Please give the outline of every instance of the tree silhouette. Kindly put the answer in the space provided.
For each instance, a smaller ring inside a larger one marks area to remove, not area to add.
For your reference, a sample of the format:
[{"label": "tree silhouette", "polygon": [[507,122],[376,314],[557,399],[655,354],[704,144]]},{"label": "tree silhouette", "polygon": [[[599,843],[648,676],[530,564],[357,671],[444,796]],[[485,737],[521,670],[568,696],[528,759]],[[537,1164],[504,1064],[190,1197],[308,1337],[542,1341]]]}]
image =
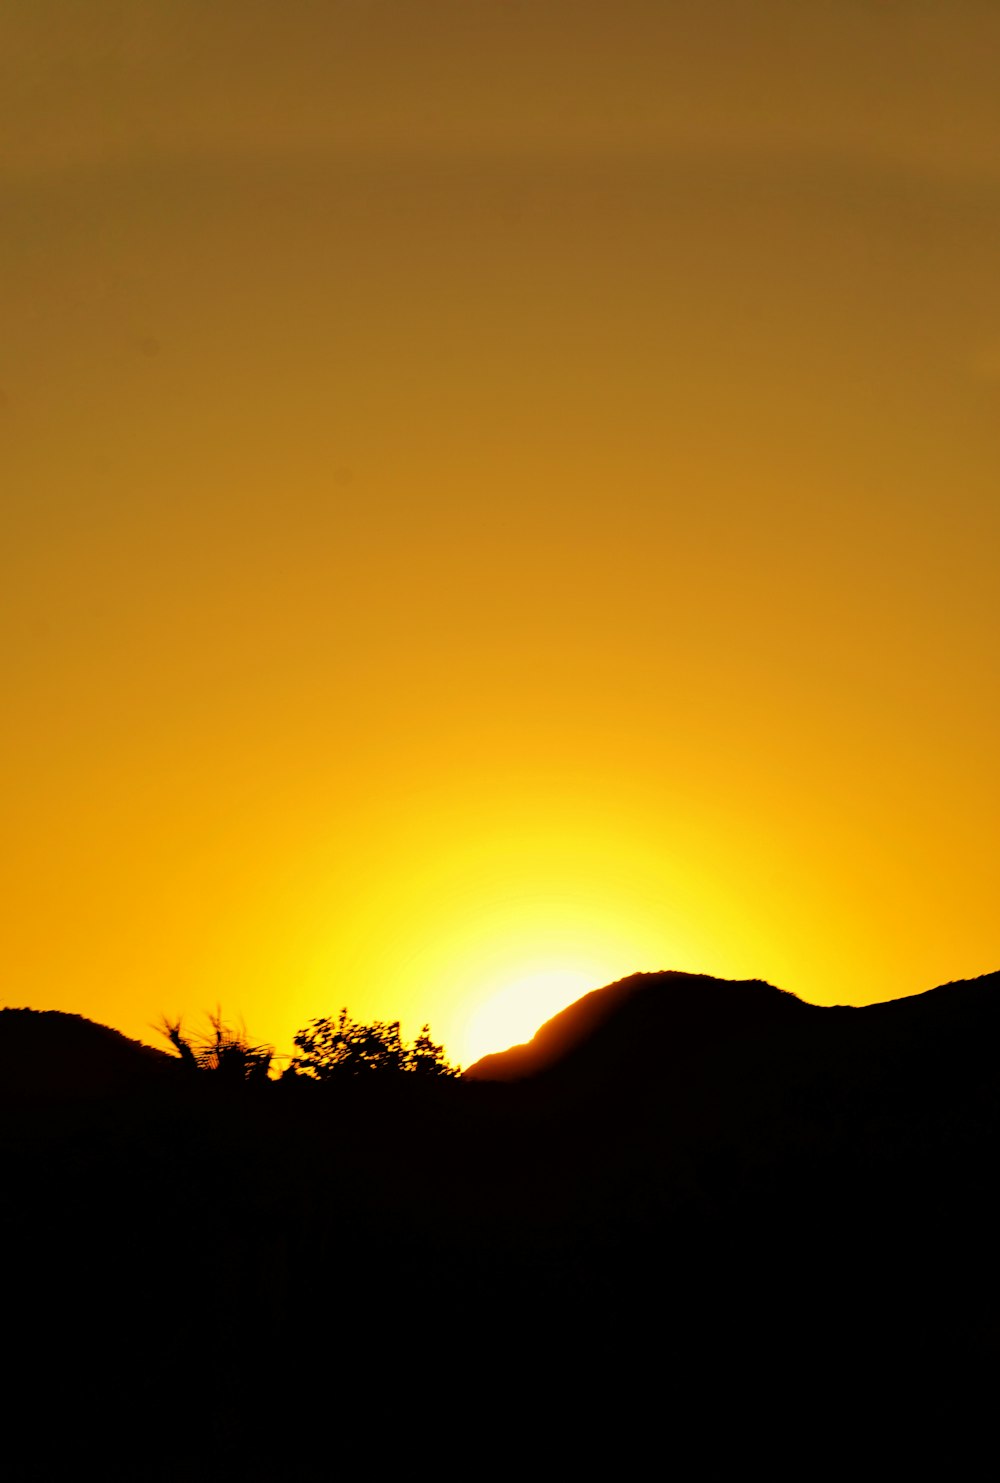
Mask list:
[{"label": "tree silhouette", "polygon": [[444,1047],[431,1039],[429,1024],[424,1024],[408,1054],[407,1070],[422,1076],[439,1076],[457,1077],[461,1076],[461,1068],[448,1062],[445,1056]]},{"label": "tree silhouette", "polygon": [[429,1025],[425,1024],[413,1045],[408,1047],[402,1040],[399,1022],[376,1021],[366,1025],[351,1019],[345,1006],[337,1016],[314,1019],[293,1038],[300,1053],[291,1059],[290,1069],[303,1072],[321,1081],[373,1073],[390,1074],[409,1073],[424,1076],[458,1076],[461,1071],[446,1060],[443,1046],[437,1044],[431,1039]]}]

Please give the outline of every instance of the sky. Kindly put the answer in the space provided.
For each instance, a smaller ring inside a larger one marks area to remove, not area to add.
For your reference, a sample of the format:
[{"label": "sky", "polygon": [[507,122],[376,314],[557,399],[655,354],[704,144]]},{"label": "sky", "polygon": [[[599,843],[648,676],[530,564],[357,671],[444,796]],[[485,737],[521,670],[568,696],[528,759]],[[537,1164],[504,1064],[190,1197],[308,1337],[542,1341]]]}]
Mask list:
[{"label": "sky", "polygon": [[215,1006],[284,1053],[307,1020],[339,1011],[430,1028],[461,1063],[520,1039],[578,994],[640,969],[764,978],[817,1003],[869,1003],[1000,968],[996,880],[1000,627],[1000,8],[991,0],[134,0],[15,0],[0,11],[0,503],[4,1003],[82,1013],[154,1044],[163,1013],[196,1027]]}]

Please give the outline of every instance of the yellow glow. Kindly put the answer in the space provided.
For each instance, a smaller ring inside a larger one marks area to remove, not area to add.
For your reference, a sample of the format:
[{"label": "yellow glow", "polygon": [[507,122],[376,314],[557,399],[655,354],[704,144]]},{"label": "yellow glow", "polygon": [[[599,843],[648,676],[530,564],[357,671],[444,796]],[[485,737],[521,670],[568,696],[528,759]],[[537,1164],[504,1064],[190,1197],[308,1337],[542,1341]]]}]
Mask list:
[{"label": "yellow glow", "polygon": [[469,777],[404,806],[398,801],[369,818],[371,859],[366,868],[361,861],[335,910],[325,901],[329,940],[312,961],[295,1008],[300,1024],[335,999],[370,1017],[404,1014],[404,1030],[410,1034],[424,1017],[462,1064],[532,1034],[541,1022],[583,992],[621,975],[621,963],[658,967],[664,962],[697,962],[698,950],[684,932],[678,911],[659,900],[664,864],[634,838],[622,847],[634,825],[627,801],[580,819],[574,789],[552,778],[527,779],[494,777],[491,789]]},{"label": "yellow glow", "polygon": [[527,953],[522,976],[513,978],[498,991],[490,995],[470,1017],[466,1038],[466,1052],[469,1062],[493,1050],[529,1040],[541,1024],[593,987],[603,982],[609,971],[605,964],[582,961],[576,967],[553,965],[529,967],[535,960]]}]

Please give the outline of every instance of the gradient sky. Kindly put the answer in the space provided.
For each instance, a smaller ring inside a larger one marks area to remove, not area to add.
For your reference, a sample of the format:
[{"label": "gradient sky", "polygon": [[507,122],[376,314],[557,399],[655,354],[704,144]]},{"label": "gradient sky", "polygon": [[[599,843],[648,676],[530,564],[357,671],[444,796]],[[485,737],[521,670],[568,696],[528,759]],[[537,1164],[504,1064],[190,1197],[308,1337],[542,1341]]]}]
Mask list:
[{"label": "gradient sky", "polygon": [[6,1003],[77,1011],[154,1042],[157,1016],[221,1007],[284,1050],[308,1018],[338,1010],[430,1026],[460,1061],[523,1037],[578,993],[641,968],[762,977],[817,1002],[868,1003],[1000,967],[997,885],[1000,600],[1000,6],[988,0],[167,0],[17,0],[0,11],[0,522],[5,820],[1,899]]}]

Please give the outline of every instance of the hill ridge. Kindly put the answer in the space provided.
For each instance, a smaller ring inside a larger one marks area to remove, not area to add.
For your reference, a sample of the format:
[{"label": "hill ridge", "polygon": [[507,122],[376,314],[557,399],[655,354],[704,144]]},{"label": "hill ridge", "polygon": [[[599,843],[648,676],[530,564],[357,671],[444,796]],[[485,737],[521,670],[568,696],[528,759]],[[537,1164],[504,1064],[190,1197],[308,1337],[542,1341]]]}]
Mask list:
[{"label": "hill ridge", "polygon": [[544,1022],[530,1040],[480,1058],[462,1073],[470,1081],[522,1081],[544,1076],[611,1074],[616,1064],[621,1071],[627,1058],[634,1061],[637,1074],[652,1067],[654,1060],[663,1065],[729,1039],[766,1033],[780,1023],[802,1022],[807,1015],[840,1015],[849,1010],[869,1017],[865,1022],[873,1025],[891,1015],[902,1023],[933,1013],[948,1019],[960,1015],[985,994],[1000,991],[1000,971],[952,981],[909,995],[864,1006],[816,1005],[761,979],[727,979],[675,970],[634,973],[586,994]]}]

